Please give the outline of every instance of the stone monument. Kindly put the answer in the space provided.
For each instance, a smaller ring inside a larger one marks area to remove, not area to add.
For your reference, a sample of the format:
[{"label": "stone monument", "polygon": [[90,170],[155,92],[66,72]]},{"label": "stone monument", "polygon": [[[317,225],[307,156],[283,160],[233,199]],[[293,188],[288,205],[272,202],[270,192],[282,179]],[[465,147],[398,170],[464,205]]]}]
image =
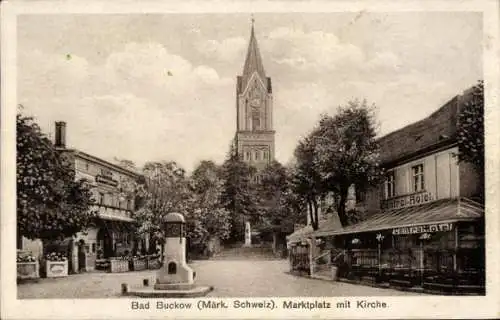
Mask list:
[{"label": "stone monument", "polygon": [[127,291],[122,293],[128,295],[146,297],[199,297],[204,296],[209,292],[213,290],[213,287],[205,286],[198,286],[194,284],[195,273],[191,267],[186,263],[186,256],[185,219],[180,213],[169,213],[165,219],[165,247],[164,262],[162,268],[156,273],[156,282],[153,288],[143,288]]},{"label": "stone monument", "polygon": [[244,246],[246,247],[250,247],[252,246],[251,237],[251,228],[250,223],[248,220],[245,225],[245,242]]}]

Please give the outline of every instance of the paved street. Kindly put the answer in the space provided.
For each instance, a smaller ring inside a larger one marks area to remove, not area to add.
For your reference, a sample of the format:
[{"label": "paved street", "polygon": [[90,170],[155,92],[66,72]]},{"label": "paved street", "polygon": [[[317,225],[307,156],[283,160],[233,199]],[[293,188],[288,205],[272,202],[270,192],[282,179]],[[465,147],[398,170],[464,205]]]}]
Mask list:
[{"label": "paved street", "polygon": [[[275,296],[279,297],[294,296],[379,296],[402,295],[416,295],[416,293],[403,292],[390,289],[383,289],[351,284],[298,277],[288,274],[288,262],[284,260],[267,261],[263,260],[243,260],[237,261],[222,260],[218,261],[196,261],[191,265],[197,273],[197,284],[211,285],[216,288],[208,296],[219,297],[258,297]],[[154,283],[155,271],[148,270],[144,271],[112,274],[97,272],[74,275],[58,279],[40,279],[38,283],[26,283],[18,285],[18,298],[95,298],[120,297],[120,283],[127,283],[132,287],[142,286],[142,279],[149,278],[152,285]]]}]

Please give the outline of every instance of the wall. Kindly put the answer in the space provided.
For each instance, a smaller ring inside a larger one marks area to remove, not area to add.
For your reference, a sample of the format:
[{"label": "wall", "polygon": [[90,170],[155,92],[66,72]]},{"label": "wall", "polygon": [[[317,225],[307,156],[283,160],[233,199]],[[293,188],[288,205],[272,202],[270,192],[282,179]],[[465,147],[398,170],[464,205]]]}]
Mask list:
[{"label": "wall", "polygon": [[393,169],[395,173],[395,189],[396,197],[414,193],[412,175],[412,167],[422,163],[424,167],[424,190],[432,194],[434,199],[442,199],[458,197],[458,166],[454,156],[459,150],[455,147],[449,149],[432,154],[396,167]]},{"label": "wall", "polygon": [[[472,189],[476,188],[474,184],[469,182],[466,190],[462,190],[463,187],[459,186],[459,178],[472,181],[474,180],[468,168],[464,167],[460,169],[460,177],[459,174],[459,167],[454,155],[458,152],[458,147],[453,147],[403,164],[393,168],[395,177],[395,195],[392,199],[415,193],[413,190],[412,167],[419,164],[423,164],[424,168],[424,191],[431,194],[433,200],[453,198],[468,192]],[[380,206],[380,200],[385,200],[385,185],[381,184],[378,188],[373,188],[367,192],[365,201],[356,203],[358,210],[369,212],[374,212],[379,210]],[[460,184],[464,184],[463,180]]]}]

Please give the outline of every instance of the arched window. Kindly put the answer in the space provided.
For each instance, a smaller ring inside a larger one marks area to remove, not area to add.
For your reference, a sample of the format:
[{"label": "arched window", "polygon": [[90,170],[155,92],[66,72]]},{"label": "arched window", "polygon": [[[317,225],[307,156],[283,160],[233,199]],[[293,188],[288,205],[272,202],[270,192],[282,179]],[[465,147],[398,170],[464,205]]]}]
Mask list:
[{"label": "arched window", "polygon": [[255,131],[260,130],[260,115],[258,111],[253,111],[252,114],[252,130]]}]

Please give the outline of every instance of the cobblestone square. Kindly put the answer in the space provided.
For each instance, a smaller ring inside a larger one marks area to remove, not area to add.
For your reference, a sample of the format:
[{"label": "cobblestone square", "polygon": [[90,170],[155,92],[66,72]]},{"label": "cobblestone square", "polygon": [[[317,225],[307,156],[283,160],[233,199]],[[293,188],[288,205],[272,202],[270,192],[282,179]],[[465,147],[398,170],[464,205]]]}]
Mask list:
[{"label": "cobblestone square", "polygon": [[[214,261],[196,261],[192,265],[197,274],[196,284],[214,286],[214,290],[207,297],[278,297],[301,296],[311,297],[320,296],[394,296],[419,295],[414,293],[336,282],[299,277],[288,274],[288,262],[284,260],[218,260]],[[107,298],[120,298],[120,287],[122,283],[127,283],[132,287],[142,286],[142,279],[150,279],[150,285],[154,285],[155,273],[154,269],[145,271],[120,273],[115,274],[98,272],[79,274],[57,279],[40,279],[38,283],[25,283],[18,285],[18,299],[31,299],[46,298],[50,299]]]}]

